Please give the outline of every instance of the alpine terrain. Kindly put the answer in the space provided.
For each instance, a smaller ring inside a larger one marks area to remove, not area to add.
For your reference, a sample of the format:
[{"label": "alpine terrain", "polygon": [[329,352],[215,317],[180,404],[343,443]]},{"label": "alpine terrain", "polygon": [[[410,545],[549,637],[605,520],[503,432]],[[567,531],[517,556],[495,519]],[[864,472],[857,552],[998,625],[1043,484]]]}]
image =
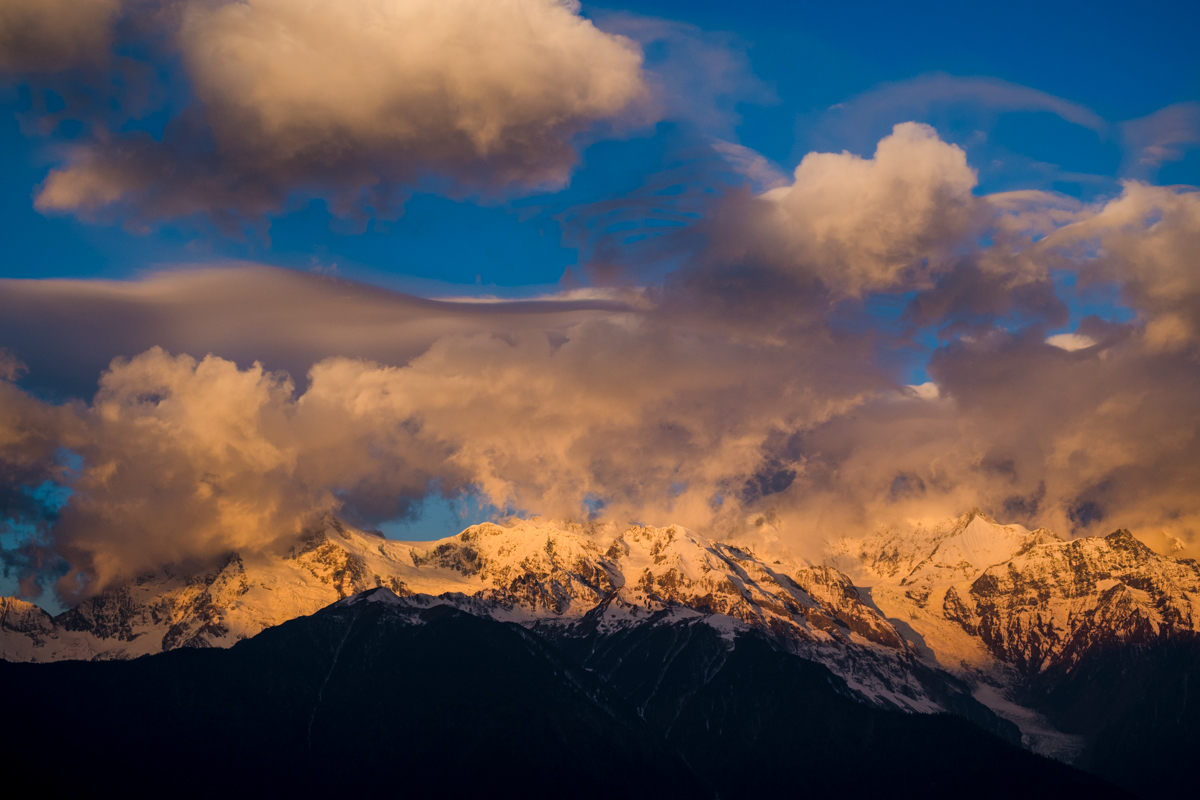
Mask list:
[{"label": "alpine terrain", "polygon": [[[415,764],[452,763],[437,743],[442,734],[490,775],[525,736],[528,769],[575,763],[573,774],[640,774],[649,797],[660,780],[690,795],[749,796],[749,784],[732,778],[731,758],[754,760],[759,783],[786,792],[795,786],[947,793],[955,780],[982,780],[1001,797],[1034,772],[1066,788],[1086,779],[1057,759],[1129,788],[1169,788],[1185,778],[1184,753],[1196,743],[1197,712],[1185,689],[1197,660],[1195,598],[1200,597],[1200,570],[1194,562],[1157,555],[1123,530],[1102,538],[1065,541],[1048,531],[1003,525],[974,512],[936,526],[895,529],[830,542],[823,563],[756,553],[753,548],[711,541],[683,528],[560,523],[535,519],[478,525],[439,542],[403,543],[352,529],[330,516],[306,531],[289,551],[252,557],[233,554],[203,575],[161,570],[99,595],[56,617],[13,597],[0,601],[0,656],[10,662],[73,662],[59,665],[5,665],[10,686],[62,680],[79,689],[56,700],[82,710],[146,686],[172,700],[160,708],[144,688],[138,714],[188,720],[188,747],[204,753],[225,724],[266,745],[266,763],[325,782],[337,776],[299,755],[310,750],[394,759],[400,750]],[[465,743],[447,720],[461,703],[490,711],[474,722],[480,739]],[[923,767],[913,735],[960,755]],[[610,794],[627,785],[597,777],[590,788]],[[141,747],[162,747],[137,731],[123,732]],[[1008,785],[987,764],[1010,763]],[[600,751],[617,760],[605,767],[589,762]],[[853,752],[876,766],[863,775]],[[250,719],[254,707],[274,721]],[[1117,791],[1096,782],[1089,792]]]}]

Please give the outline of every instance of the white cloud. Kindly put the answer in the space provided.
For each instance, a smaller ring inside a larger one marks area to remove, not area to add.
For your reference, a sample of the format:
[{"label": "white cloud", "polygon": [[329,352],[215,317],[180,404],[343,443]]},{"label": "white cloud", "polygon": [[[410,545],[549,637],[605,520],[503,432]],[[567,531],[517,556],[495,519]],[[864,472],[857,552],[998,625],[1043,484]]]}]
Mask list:
[{"label": "white cloud", "polygon": [[1089,336],[1078,333],[1072,333],[1068,332],[1049,336],[1045,341],[1048,345],[1070,352],[1088,348],[1094,346],[1097,342]]},{"label": "white cloud", "polygon": [[909,385],[904,388],[915,397],[924,400],[937,400],[940,396],[940,392],[936,383],[930,382],[926,382],[918,385]]},{"label": "white cloud", "polygon": [[972,194],[977,178],[960,147],[941,141],[932,127],[904,122],[879,142],[873,157],[867,160],[849,153],[808,153],[796,169],[792,184],[767,191],[749,213],[742,230],[726,232],[757,259],[803,273],[814,274],[837,294],[846,295],[920,285],[945,265],[944,261],[970,242],[978,227],[980,203]]}]

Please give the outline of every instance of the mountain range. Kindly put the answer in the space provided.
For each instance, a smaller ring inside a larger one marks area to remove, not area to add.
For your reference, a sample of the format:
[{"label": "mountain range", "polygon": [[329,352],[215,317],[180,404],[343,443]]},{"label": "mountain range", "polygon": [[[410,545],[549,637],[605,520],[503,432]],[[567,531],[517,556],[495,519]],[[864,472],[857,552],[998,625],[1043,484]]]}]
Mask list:
[{"label": "mountain range", "polygon": [[[1193,604],[1200,595],[1198,564],[1155,554],[1126,531],[1069,541],[971,512],[951,521],[829,541],[822,562],[757,553],[750,547],[712,541],[685,529],[518,520],[478,525],[440,542],[401,543],[349,528],[331,516],[308,528],[287,552],[229,557],[198,575],[162,569],[105,592],[56,617],[16,598],[0,599],[0,652],[8,686],[40,687],[21,694],[73,716],[94,705],[142,697],[139,711],[110,709],[123,719],[186,720],[192,749],[270,741],[263,762],[296,777],[316,768],[288,762],[313,748],[343,754],[361,732],[355,753],[454,767],[446,753],[466,747],[491,775],[512,757],[543,774],[590,775],[596,793],[627,792],[630,774],[653,796],[743,796],[753,787],[794,787],[946,794],[956,780],[1016,792],[1023,780],[1102,793],[1120,791],[1063,765],[1062,761],[1145,797],[1186,784],[1200,716],[1186,689],[1200,657]],[[5,745],[25,765],[40,763],[26,736]],[[481,722],[460,706],[460,689],[490,715]],[[162,747],[138,728],[121,734],[144,749]],[[296,743],[303,720],[283,722],[310,709],[305,746]],[[516,754],[509,733],[540,741]],[[471,731],[505,740],[490,751]],[[466,731],[450,722],[460,713],[478,723]],[[48,706],[20,719],[58,719]],[[233,741],[214,732],[228,722],[239,732]],[[755,764],[750,784],[733,764]],[[597,753],[609,753],[616,763],[595,765]],[[176,698],[182,710],[147,698]],[[376,716],[386,707],[394,726]],[[255,719],[255,707],[275,722]]]}]

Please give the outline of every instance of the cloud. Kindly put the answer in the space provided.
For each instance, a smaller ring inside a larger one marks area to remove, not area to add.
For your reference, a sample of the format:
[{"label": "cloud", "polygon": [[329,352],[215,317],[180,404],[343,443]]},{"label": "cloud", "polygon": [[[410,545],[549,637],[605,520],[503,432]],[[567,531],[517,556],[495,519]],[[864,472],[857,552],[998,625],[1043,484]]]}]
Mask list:
[{"label": "cloud", "polygon": [[[311,514],[332,510],[363,526],[402,516],[436,484],[445,494],[478,490],[494,505],[569,517],[583,515],[585,498],[601,497],[607,513],[626,520],[636,514],[673,517],[691,525],[709,524],[721,513],[715,495],[739,491],[761,459],[761,442],[779,425],[813,424],[880,384],[877,377],[837,373],[834,363],[855,345],[825,349],[789,347],[790,359],[825,378],[817,392],[795,373],[762,379],[780,351],[655,321],[652,316],[624,312],[575,323],[557,341],[540,330],[446,335],[409,363],[394,366],[340,356],[317,362],[309,372],[307,388],[299,392],[289,377],[254,364],[244,368],[214,354],[201,359],[154,349],[110,364],[91,403],[54,407],[24,396],[21,404],[49,416],[38,428],[43,439],[80,455],[83,467],[69,482],[72,500],[54,521],[50,540],[25,546],[29,562],[72,565],[56,586],[62,596],[87,593],[162,563],[197,564],[233,549],[249,554],[287,542]],[[0,450],[4,462],[18,463],[16,451]],[[51,455],[38,451],[47,470]]]},{"label": "cloud", "polygon": [[1194,548],[1200,527],[1200,508],[1190,487],[1200,476],[1192,451],[1200,440],[1200,414],[1191,398],[1200,386],[1200,371],[1185,357],[1149,352],[1143,339],[1135,337],[1113,347],[1066,352],[1033,336],[995,334],[982,340],[962,341],[938,353],[929,369],[939,388],[938,398],[884,396],[796,436],[784,455],[798,475],[786,491],[770,500],[792,542],[803,541],[794,531],[815,529],[834,539],[841,532],[909,521],[933,521],[978,506],[1001,519],[1051,527],[1060,534],[1103,533],[1124,526],[1147,534],[1169,529]]},{"label": "cloud", "polygon": [[27,366],[4,348],[0,348],[0,380],[11,382],[16,381],[18,377],[27,371]]},{"label": "cloud", "polygon": [[114,214],[145,223],[205,214],[226,226],[280,212],[293,195],[325,198],[337,215],[396,216],[407,191],[422,181],[458,194],[563,186],[576,162],[575,138],[599,124],[638,115],[647,94],[639,48],[631,40],[601,31],[579,15],[579,4],[560,0],[351,0],[337,3],[298,3],[281,0],[207,3],[193,0],[176,4],[177,13],[158,16],[176,42],[197,103],[169,121],[161,137],[110,131],[68,149],[66,164],[51,171],[35,200],[39,210],[89,215]]},{"label": "cloud", "polygon": [[1118,283],[1128,304],[1142,313],[1149,344],[1166,349],[1195,347],[1200,341],[1200,275],[1195,266],[1195,255],[1200,247],[1200,192],[1126,181],[1121,194],[1078,221],[1061,228],[1039,241],[1033,249],[1033,257],[1049,265],[1059,265],[1065,257],[1088,281]]},{"label": "cloud", "polygon": [[939,73],[931,73],[903,81],[886,83],[830,108],[821,122],[818,137],[846,139],[856,148],[901,120],[927,119],[936,112],[949,106],[974,109],[976,127],[988,127],[981,118],[1009,112],[1049,112],[1068,122],[1106,135],[1111,125],[1090,109],[1036,89],[989,77],[962,77]]},{"label": "cloud", "polygon": [[774,90],[755,75],[746,54],[750,44],[729,33],[705,31],[687,23],[623,12],[598,11],[595,17],[597,25],[606,31],[624,36],[638,43],[646,54],[647,80],[662,118],[696,125],[711,135],[732,138],[741,118],[737,111],[739,105],[772,105],[779,102]]},{"label": "cloud", "polygon": [[1046,338],[1046,343],[1066,351],[1071,352],[1091,347],[1095,345],[1096,341],[1090,337],[1084,334],[1067,332],[1054,335]]},{"label": "cloud", "polygon": [[[516,303],[433,302],[321,277],[258,267],[178,271],[127,282],[7,281],[0,283],[0,339],[31,368],[0,383],[0,468],[13,488],[4,499],[12,519],[38,519],[39,508],[21,499],[48,480],[75,494],[7,563],[26,577],[40,575],[68,599],[165,562],[200,563],[226,552],[281,547],[310,514],[333,511],[364,527],[404,516],[429,493],[476,493],[498,508],[554,516],[683,523],[722,537],[761,537],[768,515],[778,544],[815,558],[826,539],[884,524],[949,516],[976,505],[1004,519],[1082,534],[1123,526],[1178,538],[1190,554],[1200,540],[1198,364],[1197,193],[1128,182],[1119,196],[1091,204],[1035,192],[978,197],[966,155],[925,126],[906,123],[880,142],[871,160],[848,154],[814,154],[800,162],[791,185],[765,193],[731,192],[695,230],[708,245],[660,282],[628,295],[610,291]],[[1068,320],[1050,277],[1058,272],[1119,290],[1138,318],[1125,323],[1085,317],[1068,336],[1047,337]],[[906,386],[896,356],[915,346],[914,332],[943,337],[928,366],[929,384]],[[57,371],[50,384],[101,378],[89,401],[48,402],[40,373]],[[870,305],[884,299],[901,318],[884,325]],[[83,459],[68,475],[58,462],[64,449]]]},{"label": "cloud", "polygon": [[1200,146],[1200,102],[1181,102],[1166,107],[1147,116],[1121,123],[1120,127],[1126,146],[1126,156],[1121,173],[1129,177],[1145,179],[1153,178],[1162,164],[1182,159],[1188,151]]},{"label": "cloud", "polygon": [[748,179],[756,191],[763,192],[788,184],[788,178],[777,167],[762,155],[746,147],[730,142],[717,139],[712,142],[713,150],[725,160],[734,170]]},{"label": "cloud", "polygon": [[27,73],[56,73],[78,66],[99,64],[107,59],[112,39],[112,26],[123,4],[122,0],[0,0],[0,72]]},{"label": "cloud", "polygon": [[879,142],[873,157],[867,160],[849,153],[808,153],[795,170],[793,182],[727,208],[714,225],[714,237],[725,249],[720,258],[767,264],[814,276],[838,296],[922,284],[967,244],[979,229],[980,202],[972,194],[977,178],[960,147],[942,142],[931,126],[903,122]]},{"label": "cloud", "polygon": [[246,367],[257,361],[301,378],[313,363],[332,356],[349,356],[402,365],[445,335],[478,332],[514,332],[531,329],[558,332],[579,321],[625,309],[631,303],[611,294],[513,302],[480,303],[431,300],[322,276],[250,264],[230,264],[153,273],[133,281],[58,280],[0,280],[0,338],[32,367],[29,379],[38,389],[59,396],[91,397],[98,377],[114,356],[131,357],[158,345],[174,353],[217,353]]}]

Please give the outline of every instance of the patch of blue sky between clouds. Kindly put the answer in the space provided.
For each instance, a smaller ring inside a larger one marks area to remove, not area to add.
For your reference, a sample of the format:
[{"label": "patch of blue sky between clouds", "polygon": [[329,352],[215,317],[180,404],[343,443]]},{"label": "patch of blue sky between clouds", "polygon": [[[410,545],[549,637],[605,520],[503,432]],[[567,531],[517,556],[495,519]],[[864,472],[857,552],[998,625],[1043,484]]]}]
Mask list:
[{"label": "patch of blue sky between clouds", "polygon": [[469,493],[451,497],[445,497],[435,491],[424,497],[407,517],[382,523],[377,529],[388,539],[403,541],[433,541],[456,535],[471,526],[512,515],[512,510],[497,508],[477,493]]},{"label": "patch of blue sky between clouds", "polygon": [[1051,272],[1056,294],[1067,306],[1069,313],[1069,320],[1063,325],[1051,329],[1049,333],[1054,334],[1072,332],[1077,328],[1084,318],[1094,316],[1111,323],[1128,323],[1136,320],[1137,312],[1122,303],[1119,286],[1109,283],[1081,284],[1075,271],[1059,270]]}]

